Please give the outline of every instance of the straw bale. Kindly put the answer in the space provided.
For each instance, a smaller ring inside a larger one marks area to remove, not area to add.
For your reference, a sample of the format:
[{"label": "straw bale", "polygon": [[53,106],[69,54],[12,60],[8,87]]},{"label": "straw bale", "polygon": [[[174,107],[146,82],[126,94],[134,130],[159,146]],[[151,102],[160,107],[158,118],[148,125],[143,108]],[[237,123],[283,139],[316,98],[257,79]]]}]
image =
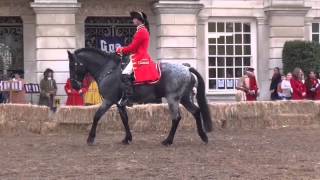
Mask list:
[{"label": "straw bale", "polygon": [[[320,124],[320,102],[306,101],[261,101],[259,102],[243,102],[221,103],[210,103],[209,106],[214,127],[217,129],[250,129],[273,128],[305,126]],[[43,107],[31,105],[20,105],[2,104],[0,107],[0,132],[9,131],[9,132],[22,131],[30,131],[36,133],[44,133],[63,131],[71,133],[81,131],[87,132],[91,127],[94,115],[100,106],[71,107],[65,106],[58,109],[56,113],[51,113],[47,107]],[[129,125],[132,130],[141,132],[150,131],[168,132],[171,127],[171,116],[167,104],[150,104],[146,105],[136,105],[132,108],[128,108]],[[113,106],[101,119],[98,126],[98,131],[123,131],[123,125],[117,107]],[[180,123],[179,129],[184,130],[196,130],[196,123],[192,114],[187,111],[184,107],[180,106],[182,119]]]},{"label": "straw bale", "polygon": [[2,125],[2,131],[12,132],[13,131],[17,132],[18,131],[26,131],[24,130],[30,131],[36,133],[40,133],[41,131],[41,125],[42,121],[46,121],[48,117],[49,110],[47,107],[43,107],[31,105],[13,104],[4,104],[0,105],[0,113],[1,111],[0,121]]},{"label": "straw bale", "polygon": [[57,129],[59,124],[57,122],[53,121],[54,122],[43,122],[41,126],[41,134],[47,134],[51,132],[55,132]]}]

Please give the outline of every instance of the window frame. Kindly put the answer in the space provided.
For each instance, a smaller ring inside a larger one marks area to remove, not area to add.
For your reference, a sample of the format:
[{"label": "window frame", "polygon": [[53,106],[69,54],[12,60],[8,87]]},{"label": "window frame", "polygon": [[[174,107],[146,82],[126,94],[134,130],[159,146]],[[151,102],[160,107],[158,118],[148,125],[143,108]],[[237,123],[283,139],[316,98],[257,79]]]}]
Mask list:
[{"label": "window frame", "polygon": [[319,32],[317,34],[319,35],[319,39],[318,43],[320,43],[320,20],[319,19],[315,19],[317,20],[311,22],[310,33],[309,37],[311,42],[313,42],[313,34],[316,34],[314,33],[313,32],[313,24],[318,24],[319,28]]},{"label": "window frame", "polygon": [[205,49],[205,77],[206,93],[209,95],[233,95],[236,93],[235,89],[221,89],[223,90],[215,89],[216,90],[209,89],[209,36],[209,31],[208,29],[209,23],[220,22],[229,23],[227,22],[242,23],[250,23],[251,33],[250,31],[251,43],[251,54],[252,62],[251,67],[255,68],[256,79],[257,77],[258,79],[257,66],[257,21],[256,19],[248,18],[210,18],[205,24],[205,39],[204,43]]}]

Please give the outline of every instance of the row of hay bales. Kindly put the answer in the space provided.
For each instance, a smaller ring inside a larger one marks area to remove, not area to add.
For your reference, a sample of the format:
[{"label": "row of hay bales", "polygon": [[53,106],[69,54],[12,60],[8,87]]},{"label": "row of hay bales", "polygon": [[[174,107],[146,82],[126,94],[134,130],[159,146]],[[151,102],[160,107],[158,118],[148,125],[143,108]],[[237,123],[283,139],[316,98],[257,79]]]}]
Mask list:
[{"label": "row of hay bales", "polygon": [[[308,101],[281,101],[273,102],[267,101],[261,102],[217,103],[210,103],[210,109],[215,129],[253,129],[270,128],[293,127],[316,125],[320,124],[320,102]],[[62,132],[88,131],[92,122],[93,117],[99,106],[83,107],[60,107],[56,113],[52,113],[48,108],[31,105],[18,105],[2,104],[0,107],[0,132],[24,132],[24,131],[36,133]],[[171,125],[170,114],[166,104],[156,105],[138,105],[128,109],[128,113],[130,126],[133,131],[156,131],[167,132]],[[112,107],[101,119],[98,130],[101,131],[118,131],[124,129],[116,107]],[[186,111],[182,106],[181,108],[182,120],[179,128],[186,130],[195,130],[195,122],[192,115]]]}]

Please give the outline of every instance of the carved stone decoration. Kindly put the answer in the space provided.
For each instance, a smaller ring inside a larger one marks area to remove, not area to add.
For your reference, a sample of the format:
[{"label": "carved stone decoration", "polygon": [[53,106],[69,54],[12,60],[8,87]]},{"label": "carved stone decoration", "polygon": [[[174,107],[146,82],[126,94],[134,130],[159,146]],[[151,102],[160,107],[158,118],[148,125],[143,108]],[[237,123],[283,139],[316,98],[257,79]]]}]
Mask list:
[{"label": "carved stone decoration", "polygon": [[128,16],[130,11],[135,10],[140,11],[144,11],[149,17],[152,16],[151,5],[152,7],[152,2],[154,2],[154,0],[123,0],[119,1],[109,0],[78,0],[78,2],[82,5],[77,14],[77,20],[78,22],[82,22],[89,16]]}]

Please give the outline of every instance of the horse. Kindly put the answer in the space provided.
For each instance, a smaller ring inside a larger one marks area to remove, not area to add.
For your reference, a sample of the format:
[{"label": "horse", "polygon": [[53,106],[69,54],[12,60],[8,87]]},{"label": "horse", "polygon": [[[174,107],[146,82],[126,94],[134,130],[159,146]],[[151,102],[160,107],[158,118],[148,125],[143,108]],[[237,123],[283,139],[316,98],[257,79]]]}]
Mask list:
[{"label": "horse", "polygon": [[[197,130],[198,134],[204,143],[208,143],[208,139],[206,132],[212,132],[212,121],[205,93],[205,84],[203,79],[196,69],[184,66],[180,64],[164,63],[160,63],[161,77],[158,83],[151,85],[134,85],[134,96],[132,100],[137,103],[149,103],[160,98],[166,98],[169,107],[170,115],[172,120],[171,129],[166,139],[162,141],[163,145],[168,146],[172,144],[178,126],[181,119],[179,104],[182,104],[193,116],[196,121]],[[96,130],[98,122],[105,112],[113,105],[117,106],[126,133],[122,143],[125,144],[132,142],[132,136],[128,122],[127,110],[125,106],[119,106],[117,103],[120,99],[122,95],[121,68],[121,57],[114,53],[106,53],[98,49],[90,48],[82,48],[75,50],[73,54],[68,50],[70,80],[73,88],[77,90],[82,88],[84,76],[88,73],[94,78],[98,85],[100,93],[104,100],[94,116],[92,126],[87,141],[88,145],[95,145]],[[196,83],[198,91],[196,95],[198,106],[189,98]]]}]

